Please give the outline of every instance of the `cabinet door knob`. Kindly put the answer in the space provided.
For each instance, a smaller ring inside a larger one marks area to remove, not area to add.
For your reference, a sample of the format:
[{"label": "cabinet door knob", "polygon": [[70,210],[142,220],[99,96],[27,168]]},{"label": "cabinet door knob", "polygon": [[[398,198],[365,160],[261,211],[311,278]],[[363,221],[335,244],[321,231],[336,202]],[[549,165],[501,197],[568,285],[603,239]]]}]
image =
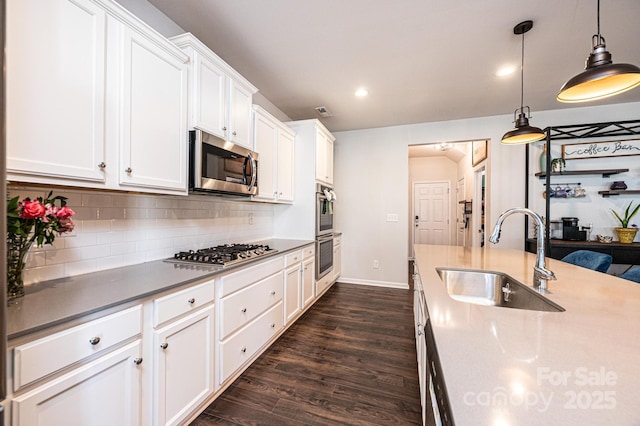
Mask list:
[{"label": "cabinet door knob", "polygon": [[225,132],[227,131],[227,127],[225,126],[221,129]]},{"label": "cabinet door knob", "polygon": [[241,311],[242,313],[246,313],[247,312],[247,308],[242,308]]},{"label": "cabinet door knob", "polygon": [[271,326],[271,328],[275,328],[275,323],[272,323]]},{"label": "cabinet door knob", "polygon": [[106,163],[104,162],[100,162],[98,165],[99,168],[101,169],[105,169],[106,167]]},{"label": "cabinet door knob", "polygon": [[190,298],[188,301],[188,303],[193,305],[195,302],[195,298]]},{"label": "cabinet door knob", "polygon": [[130,167],[129,166],[126,170],[125,168],[125,172],[129,174],[132,173],[132,168]]},{"label": "cabinet door knob", "polygon": [[235,131],[233,132],[232,133],[233,136],[237,136],[237,132]]},{"label": "cabinet door knob", "polygon": [[92,345],[97,345],[100,341],[101,340],[100,337],[97,336],[90,339],[89,342]]},{"label": "cabinet door knob", "polygon": [[135,358],[133,361],[135,365],[139,365],[143,362],[143,358]]},{"label": "cabinet door knob", "polygon": [[276,293],[275,289],[274,291],[273,289],[270,294],[273,295],[277,294]]},{"label": "cabinet door knob", "polygon": [[168,343],[164,342],[166,343],[163,343],[160,345],[161,349],[165,350],[166,349],[168,348]]},{"label": "cabinet door knob", "polygon": [[241,350],[242,353],[246,353],[247,349],[246,347],[243,347]]}]

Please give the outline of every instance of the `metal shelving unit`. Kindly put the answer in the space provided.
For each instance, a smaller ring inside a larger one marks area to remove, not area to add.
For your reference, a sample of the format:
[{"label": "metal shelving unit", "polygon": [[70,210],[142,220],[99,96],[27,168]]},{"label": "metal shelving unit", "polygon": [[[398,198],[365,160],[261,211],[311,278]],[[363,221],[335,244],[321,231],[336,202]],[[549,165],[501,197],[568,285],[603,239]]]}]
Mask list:
[{"label": "metal shelving unit", "polygon": [[[546,138],[546,152],[551,153],[551,141],[624,136],[640,136],[640,120],[623,121],[553,126],[545,128]],[[544,179],[546,188],[551,188],[551,176],[586,175],[600,174],[604,177],[628,171],[628,169],[614,169],[598,170],[553,172],[549,173],[541,172],[534,174],[540,179]],[[549,221],[551,197],[547,196],[545,200],[545,217],[547,222],[544,230],[546,238],[547,252],[551,254]],[[530,149],[528,144],[526,148],[525,185],[525,207],[529,207],[529,175]],[[599,192],[603,197],[625,193],[640,193],[640,190],[629,190],[621,191],[609,190]],[[529,232],[528,222],[525,218],[525,251],[528,247],[527,242]],[[551,155],[547,155],[546,162],[546,170],[551,170]]]}]

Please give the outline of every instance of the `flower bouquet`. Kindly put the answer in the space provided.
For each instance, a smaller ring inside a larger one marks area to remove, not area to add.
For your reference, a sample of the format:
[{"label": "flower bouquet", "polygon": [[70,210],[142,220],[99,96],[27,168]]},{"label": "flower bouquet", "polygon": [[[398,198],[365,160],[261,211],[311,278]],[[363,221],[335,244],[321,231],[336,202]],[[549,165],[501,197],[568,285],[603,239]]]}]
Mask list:
[{"label": "flower bouquet", "polygon": [[46,198],[39,197],[34,200],[27,198],[20,201],[18,196],[7,201],[7,300],[15,299],[24,295],[23,271],[25,266],[27,254],[34,242],[39,246],[53,243],[56,235],[72,231],[74,227],[72,218],[76,213],[66,205],[66,197],[60,196],[53,197],[50,191]]}]

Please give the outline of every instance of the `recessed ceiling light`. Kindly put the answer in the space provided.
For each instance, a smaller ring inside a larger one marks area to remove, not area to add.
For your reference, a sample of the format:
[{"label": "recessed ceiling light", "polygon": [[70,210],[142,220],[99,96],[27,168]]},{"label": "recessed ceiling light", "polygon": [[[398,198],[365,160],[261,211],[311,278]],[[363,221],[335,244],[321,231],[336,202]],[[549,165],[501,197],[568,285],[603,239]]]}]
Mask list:
[{"label": "recessed ceiling light", "polygon": [[355,96],[358,97],[364,97],[368,95],[368,90],[364,88],[360,88],[355,92]]},{"label": "recessed ceiling light", "polygon": [[499,77],[504,77],[514,73],[516,70],[516,68],[512,66],[506,66],[501,68],[494,74]]}]

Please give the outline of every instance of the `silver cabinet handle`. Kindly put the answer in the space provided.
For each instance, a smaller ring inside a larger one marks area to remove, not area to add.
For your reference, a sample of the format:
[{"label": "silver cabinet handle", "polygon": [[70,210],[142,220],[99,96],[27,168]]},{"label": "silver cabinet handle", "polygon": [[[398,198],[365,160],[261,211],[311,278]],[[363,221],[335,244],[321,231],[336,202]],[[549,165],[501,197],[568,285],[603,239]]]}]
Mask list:
[{"label": "silver cabinet handle", "polygon": [[423,334],[422,330],[418,330],[418,334],[417,332],[418,336],[424,335]]},{"label": "silver cabinet handle", "polygon": [[132,173],[132,169],[131,167],[127,167],[129,168],[125,169],[125,172],[128,173]]},{"label": "silver cabinet handle", "polygon": [[246,313],[247,312],[247,308],[242,308],[241,311],[242,313]]},{"label": "silver cabinet handle", "polygon": [[160,348],[164,350],[168,348],[168,343],[164,342],[166,343],[162,343],[160,346]]},{"label": "silver cabinet handle", "polygon": [[100,162],[98,165],[99,168],[101,169],[105,169],[106,167],[106,163],[104,162]]},{"label": "silver cabinet handle", "polygon": [[100,337],[97,336],[90,339],[89,342],[92,345],[97,345],[100,341],[101,340]]},{"label": "silver cabinet handle", "polygon": [[143,362],[143,358],[135,358],[133,361],[135,365],[139,365]]},{"label": "silver cabinet handle", "polygon": [[193,305],[195,302],[195,298],[190,298],[188,301],[188,303]]},{"label": "silver cabinet handle", "polygon": [[242,353],[246,353],[247,349],[246,347],[243,347],[241,350]]}]

